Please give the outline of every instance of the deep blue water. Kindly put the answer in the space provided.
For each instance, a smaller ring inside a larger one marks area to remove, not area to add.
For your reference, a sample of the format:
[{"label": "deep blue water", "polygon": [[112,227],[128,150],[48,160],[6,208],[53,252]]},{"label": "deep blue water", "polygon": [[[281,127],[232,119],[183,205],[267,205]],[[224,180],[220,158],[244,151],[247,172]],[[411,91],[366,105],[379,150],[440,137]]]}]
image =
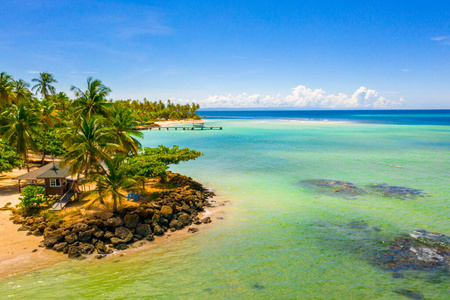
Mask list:
[{"label": "deep blue water", "polygon": [[360,123],[395,124],[402,125],[450,125],[450,110],[233,110],[228,111],[210,110],[205,109],[198,112],[202,117],[206,115],[206,119],[284,119],[328,121],[350,121]]}]

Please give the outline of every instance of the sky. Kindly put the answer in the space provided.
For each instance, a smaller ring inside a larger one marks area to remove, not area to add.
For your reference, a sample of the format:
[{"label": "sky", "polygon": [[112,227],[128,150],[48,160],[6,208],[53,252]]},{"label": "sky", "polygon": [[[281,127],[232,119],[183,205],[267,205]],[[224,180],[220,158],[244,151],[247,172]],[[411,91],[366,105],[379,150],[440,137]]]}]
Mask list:
[{"label": "sky", "polygon": [[382,1],[300,1],[231,0],[227,1],[170,1],[113,1],[9,0],[0,2],[0,71],[29,82],[41,72],[51,72],[58,82],[55,87],[73,97],[70,87],[75,86],[84,89],[89,76],[99,79],[112,90],[111,99],[170,100],[180,103],[197,102],[202,108],[215,107],[237,108],[268,107],[308,109],[338,109],[427,108],[450,109],[450,1]]}]

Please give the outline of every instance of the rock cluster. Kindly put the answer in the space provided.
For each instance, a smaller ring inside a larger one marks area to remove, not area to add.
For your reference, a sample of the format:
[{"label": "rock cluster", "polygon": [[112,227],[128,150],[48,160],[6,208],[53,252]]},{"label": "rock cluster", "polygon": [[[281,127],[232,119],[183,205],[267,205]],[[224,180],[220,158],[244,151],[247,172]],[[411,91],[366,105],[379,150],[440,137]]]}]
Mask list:
[{"label": "rock cluster", "polygon": [[450,269],[450,238],[444,234],[429,232],[425,230],[416,230],[407,235],[398,237],[389,245],[389,249],[379,252],[376,256],[378,263],[385,269],[395,271],[411,269],[414,270],[440,270],[447,274]]},{"label": "rock cluster", "polygon": [[[95,253],[100,257],[112,253],[114,249],[119,250],[127,249],[131,243],[145,239],[150,241],[154,240],[154,235],[162,235],[169,230],[173,231],[181,229],[192,224],[199,224],[212,222],[209,217],[200,219],[197,214],[210,204],[207,199],[215,195],[200,184],[185,176],[168,172],[169,183],[176,188],[162,193],[158,199],[147,202],[142,202],[137,206],[131,206],[123,208],[116,213],[105,213],[89,215],[70,224],[62,220],[51,222],[42,214],[36,217],[24,217],[17,215],[12,217],[13,223],[22,224],[19,230],[28,231],[28,235],[43,236],[44,239],[42,243],[43,247],[68,254],[69,258],[77,258]],[[196,227],[189,232],[197,232]]]}]

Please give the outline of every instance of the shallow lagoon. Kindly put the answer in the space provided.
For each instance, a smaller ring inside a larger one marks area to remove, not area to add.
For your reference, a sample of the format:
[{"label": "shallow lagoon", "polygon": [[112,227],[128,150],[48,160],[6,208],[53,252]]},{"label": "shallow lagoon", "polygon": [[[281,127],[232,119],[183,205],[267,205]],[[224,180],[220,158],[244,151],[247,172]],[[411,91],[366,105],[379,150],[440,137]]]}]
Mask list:
[{"label": "shallow lagoon", "polygon": [[[178,240],[146,251],[109,260],[70,261],[0,282],[0,297],[87,298],[107,299],[135,297],[209,299],[263,298],[366,299],[383,298],[404,299],[409,291],[420,293],[428,299],[442,299],[448,297],[449,273],[404,270],[399,277],[373,263],[373,252],[386,248],[386,243],[398,236],[419,229],[450,235],[448,195],[450,132],[449,126],[425,125],[397,125],[342,123],[304,124],[274,120],[251,119],[247,120],[212,120],[207,124],[224,126],[223,131],[146,131],[143,145],[150,146],[161,144],[195,148],[206,155],[194,161],[175,166],[172,170],[191,176],[212,188],[222,197],[231,200],[231,204],[224,207],[224,212],[211,228],[200,231],[187,239]],[[366,193],[348,197],[339,192],[327,193],[302,185],[303,181],[320,179],[350,182],[358,187],[383,184],[422,191],[423,197],[390,197],[383,193]]]}]

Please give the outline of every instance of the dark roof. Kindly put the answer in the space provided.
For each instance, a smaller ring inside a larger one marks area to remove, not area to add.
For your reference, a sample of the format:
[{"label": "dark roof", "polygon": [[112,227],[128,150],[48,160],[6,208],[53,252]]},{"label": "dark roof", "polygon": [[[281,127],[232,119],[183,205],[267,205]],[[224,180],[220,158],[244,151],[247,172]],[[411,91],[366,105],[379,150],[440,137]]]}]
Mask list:
[{"label": "dark roof", "polygon": [[14,178],[14,179],[19,180],[32,180],[50,178],[65,178],[71,175],[69,171],[70,166],[66,166],[63,168],[59,168],[59,162],[55,162],[55,163],[52,162],[40,168]]},{"label": "dark roof", "polygon": [[61,168],[56,167],[56,168],[53,167],[46,171],[40,175],[37,176],[38,179],[53,178],[65,178],[71,175],[69,171],[70,166],[66,166],[62,168]]}]

